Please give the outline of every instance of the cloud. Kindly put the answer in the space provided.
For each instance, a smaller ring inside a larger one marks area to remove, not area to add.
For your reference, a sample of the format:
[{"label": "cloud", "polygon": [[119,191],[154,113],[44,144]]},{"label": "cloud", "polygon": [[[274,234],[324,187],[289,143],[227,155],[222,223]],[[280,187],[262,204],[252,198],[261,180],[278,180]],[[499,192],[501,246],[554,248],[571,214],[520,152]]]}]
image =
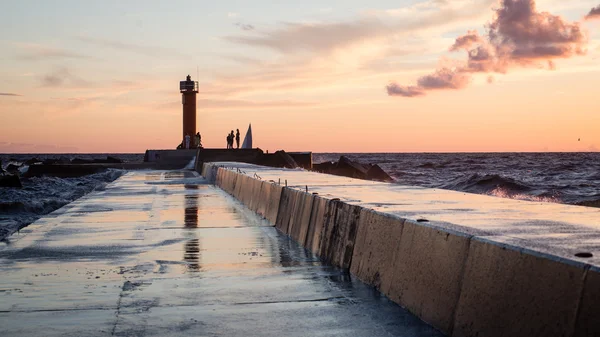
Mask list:
[{"label": "cloud", "polygon": [[450,47],[449,51],[469,50],[472,46],[482,42],[482,38],[479,35],[477,31],[471,29],[467,34],[456,39],[455,43]]},{"label": "cloud", "polygon": [[0,92],[0,96],[15,96],[19,97],[23,95],[12,93],[8,93]]},{"label": "cloud", "polygon": [[89,56],[68,50],[39,44],[25,43],[17,43],[16,46],[25,52],[18,56],[21,59],[36,61],[39,60],[46,60],[69,59],[83,59],[90,58]]},{"label": "cloud", "polygon": [[250,24],[246,24],[239,22],[238,22],[234,25],[241,29],[245,31],[251,31],[255,29],[255,27],[254,26]]},{"label": "cloud", "polygon": [[61,87],[67,85],[73,86],[86,87],[90,85],[90,82],[86,81],[75,75],[66,67],[59,67],[50,73],[45,75],[41,78],[41,82],[42,86],[47,87]]},{"label": "cloud", "polygon": [[466,87],[469,82],[469,76],[463,73],[447,68],[441,68],[443,69],[436,70],[435,73],[421,77],[418,81],[418,87],[425,90],[448,89],[460,89]]},{"label": "cloud", "polygon": [[[247,59],[248,53],[236,53],[236,57],[228,57],[227,61],[233,60],[241,66],[205,69],[209,81],[201,84],[201,96],[205,98],[225,99],[251,99],[254,94],[258,100],[265,93],[284,96],[295,90],[304,96],[307,91],[316,92],[325,100],[342,88],[350,86],[369,86],[390,77],[389,72],[416,72],[429,64],[431,56],[422,57],[433,50],[437,53],[442,35],[449,30],[463,29],[475,22],[479,22],[497,0],[454,0],[441,3],[435,0],[427,0],[418,4],[395,10],[361,12],[359,16],[346,20],[279,23],[269,28],[265,25],[256,26],[254,30],[237,33],[221,38],[238,46],[262,49],[273,54],[260,53],[259,59]],[[405,55],[414,54],[411,60],[406,60]]]},{"label": "cloud", "polygon": [[489,10],[491,6],[496,0],[459,0],[450,2],[435,0],[430,0],[406,8],[383,11],[367,11],[363,16],[353,20],[334,22],[319,22],[285,23],[273,29],[265,31],[255,31],[252,36],[245,35],[225,36],[224,40],[234,43],[269,49],[283,53],[311,52],[318,53],[329,52],[358,43],[363,43],[369,40],[390,38],[396,35],[406,35],[421,30],[455,24],[461,24],[466,20],[474,18]]},{"label": "cloud", "polygon": [[599,19],[600,19],[600,5],[599,5],[596,7],[592,8],[588,14],[585,17],[586,20]]},{"label": "cloud", "polygon": [[462,89],[468,85],[470,74],[477,73],[506,73],[510,68],[536,66],[551,69],[555,69],[554,59],[566,58],[586,54],[587,37],[580,27],[579,23],[570,23],[558,16],[545,12],[537,11],[534,0],[501,0],[499,8],[495,9],[495,15],[492,21],[487,26],[487,33],[483,38],[475,31],[471,30],[456,39],[454,44],[450,47],[450,51],[464,50],[467,54],[467,60],[462,64],[452,69],[444,68],[426,76],[420,78],[415,89],[424,92],[437,89]]},{"label": "cloud", "polygon": [[415,97],[425,95],[426,92],[431,90],[452,89],[461,89],[467,86],[470,81],[470,76],[456,69],[442,68],[435,71],[434,73],[420,77],[417,82],[417,86],[401,86],[394,82],[390,83],[386,88],[389,96]]},{"label": "cloud", "polygon": [[239,14],[235,12],[228,12],[227,15],[228,18],[235,18],[239,16]]},{"label": "cloud", "polygon": [[394,96],[413,97],[420,96],[425,94],[423,90],[422,89],[415,86],[401,86],[396,83],[390,83],[390,84],[386,86],[387,91],[389,96]]},{"label": "cloud", "polygon": [[147,46],[100,38],[97,38],[85,36],[80,36],[76,39],[82,42],[101,47],[115,49],[115,50],[129,52],[142,55],[154,57],[175,56],[181,57],[185,56],[176,50],[158,46]]}]

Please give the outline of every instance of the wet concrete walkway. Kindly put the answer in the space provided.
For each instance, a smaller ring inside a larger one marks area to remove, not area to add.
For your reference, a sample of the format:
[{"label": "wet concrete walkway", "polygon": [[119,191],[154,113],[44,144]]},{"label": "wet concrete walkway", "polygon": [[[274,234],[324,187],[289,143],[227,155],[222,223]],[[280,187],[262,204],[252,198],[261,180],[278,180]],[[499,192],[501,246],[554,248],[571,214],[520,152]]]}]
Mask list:
[{"label": "wet concrete walkway", "polygon": [[0,336],[321,336],[442,336],[438,332],[360,282],[335,268],[322,265],[319,260],[219,189],[207,183],[193,172],[142,171],[128,173],[101,191],[96,191],[45,217],[10,238],[9,243],[0,243]]}]

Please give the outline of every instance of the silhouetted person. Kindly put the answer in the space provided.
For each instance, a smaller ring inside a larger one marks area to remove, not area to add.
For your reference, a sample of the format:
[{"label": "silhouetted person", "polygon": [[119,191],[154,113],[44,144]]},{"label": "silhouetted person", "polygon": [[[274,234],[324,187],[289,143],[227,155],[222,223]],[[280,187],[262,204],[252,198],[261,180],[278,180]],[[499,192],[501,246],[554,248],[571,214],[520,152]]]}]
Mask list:
[{"label": "silhouetted person", "polygon": [[234,139],[235,137],[234,132],[232,129],[229,136],[230,138],[230,148],[233,149]]},{"label": "silhouetted person", "polygon": [[231,148],[230,147],[230,134],[228,134],[226,138],[227,142],[227,149]]},{"label": "silhouetted person", "polygon": [[191,139],[190,135],[186,134],[185,137],[185,149],[189,149],[190,147],[190,137]]},{"label": "silhouetted person", "polygon": [[197,134],[195,136],[195,148],[200,148],[201,146],[201,136],[199,132],[197,132]]},{"label": "silhouetted person", "polygon": [[235,139],[237,147],[237,149],[239,149],[240,143],[240,134],[239,129],[236,129]]}]

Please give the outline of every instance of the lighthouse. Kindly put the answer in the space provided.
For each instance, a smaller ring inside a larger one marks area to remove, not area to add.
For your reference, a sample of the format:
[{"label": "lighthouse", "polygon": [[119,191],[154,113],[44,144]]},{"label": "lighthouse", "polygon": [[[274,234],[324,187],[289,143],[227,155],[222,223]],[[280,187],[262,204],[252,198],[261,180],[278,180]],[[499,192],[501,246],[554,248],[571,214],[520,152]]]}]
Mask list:
[{"label": "lighthouse", "polygon": [[192,81],[190,75],[188,75],[185,81],[180,81],[180,91],[182,95],[183,117],[183,126],[182,147],[186,148],[186,136],[189,135],[190,144],[190,148],[192,148],[194,143],[194,137],[196,133],[196,95],[198,92],[198,81]]}]

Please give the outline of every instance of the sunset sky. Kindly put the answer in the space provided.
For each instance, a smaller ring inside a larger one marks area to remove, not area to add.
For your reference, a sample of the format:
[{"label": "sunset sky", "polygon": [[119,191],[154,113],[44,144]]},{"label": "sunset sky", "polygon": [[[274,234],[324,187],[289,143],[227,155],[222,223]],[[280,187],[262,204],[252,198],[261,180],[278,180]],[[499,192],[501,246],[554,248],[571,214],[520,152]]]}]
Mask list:
[{"label": "sunset sky", "polygon": [[181,140],[182,109],[178,83],[189,73],[199,84],[197,119],[205,147],[225,147],[228,130],[239,128],[243,134],[252,122],[254,145],[268,151],[369,152],[600,151],[600,0],[506,0],[286,1],[120,1],[0,1],[0,152],[142,152],[147,149],[174,148]]}]

